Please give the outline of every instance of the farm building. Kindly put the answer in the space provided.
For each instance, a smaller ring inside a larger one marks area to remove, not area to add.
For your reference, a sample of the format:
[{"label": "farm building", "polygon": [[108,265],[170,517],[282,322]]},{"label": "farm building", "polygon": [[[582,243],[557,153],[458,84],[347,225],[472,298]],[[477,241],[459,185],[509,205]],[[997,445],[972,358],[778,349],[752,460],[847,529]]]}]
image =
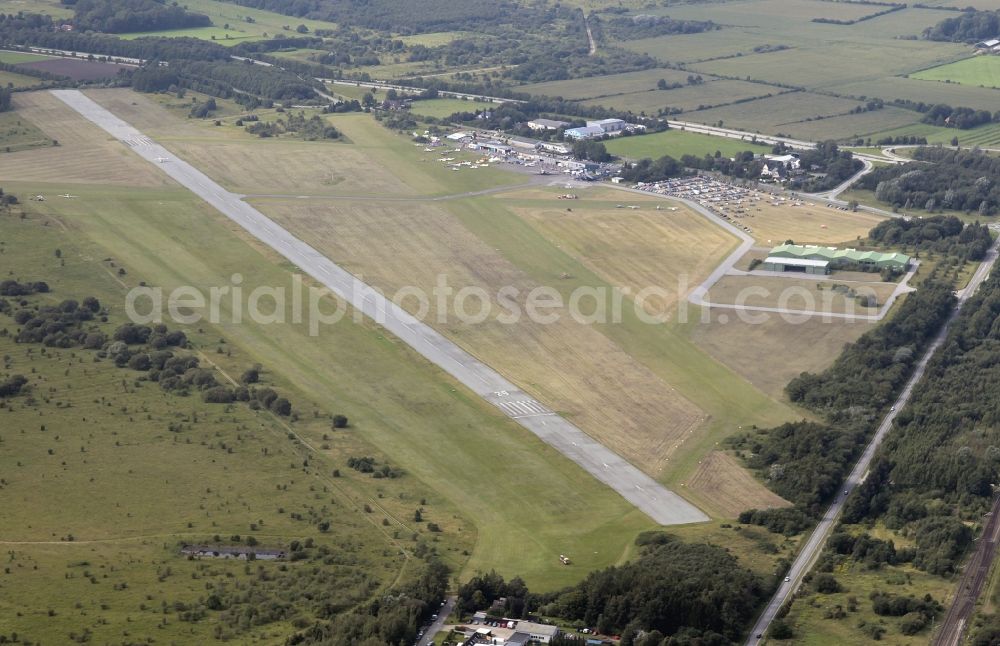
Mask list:
[{"label": "farm building", "polygon": [[526,122],[528,127],[533,130],[558,130],[559,128],[563,128],[570,125],[568,122],[543,118],[539,118]]},{"label": "farm building", "polygon": [[996,47],[1000,45],[1000,39],[995,38],[976,43],[975,48],[982,50],[991,50]]},{"label": "farm building", "polygon": [[761,268],[771,271],[795,271],[813,274],[826,274],[835,269],[854,269],[877,272],[887,268],[896,271],[906,271],[910,262],[910,257],[899,252],[886,253],[810,245],[783,244],[773,248]]}]

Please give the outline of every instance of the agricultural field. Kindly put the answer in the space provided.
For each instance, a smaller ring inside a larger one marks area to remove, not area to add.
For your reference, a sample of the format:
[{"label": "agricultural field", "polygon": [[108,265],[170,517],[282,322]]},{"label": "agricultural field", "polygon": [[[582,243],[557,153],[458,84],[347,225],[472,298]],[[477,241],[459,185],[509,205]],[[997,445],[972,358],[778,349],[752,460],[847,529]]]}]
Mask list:
[{"label": "agricultural field", "polygon": [[645,135],[637,135],[612,139],[605,142],[606,149],[612,154],[632,159],[650,158],[655,159],[667,154],[679,160],[683,155],[694,155],[702,158],[705,154],[714,155],[717,150],[724,156],[729,157],[748,150],[758,153],[770,152],[771,147],[758,144],[686,131],[679,129],[671,129],[662,132]]},{"label": "agricultural field", "polygon": [[0,71],[0,86],[4,87],[25,88],[38,85],[41,81],[37,78],[12,72]]},{"label": "agricultural field", "polygon": [[889,41],[862,40],[858,42],[804,45],[781,51],[692,64],[689,68],[699,72],[758,81],[783,83],[813,89],[823,89],[850,82],[869,81],[910,72],[953,60],[958,55],[967,51],[964,46],[938,43],[931,46],[924,42],[903,40]]},{"label": "agricultural field", "polygon": [[941,81],[963,85],[991,88],[1000,88],[1000,56],[977,56],[956,62],[924,70],[910,76],[913,78],[932,81]]},{"label": "agricultural field", "polygon": [[[826,91],[842,96],[848,96],[872,98],[881,98],[887,102],[896,99],[930,103],[943,103],[970,107],[975,109],[994,110],[1000,96],[1000,91],[987,88],[920,80],[912,76],[908,78],[900,77],[887,77],[879,80],[844,84],[829,87]],[[913,121],[919,121],[921,115],[913,113]]]},{"label": "agricultural field", "polygon": [[[112,63],[59,57],[42,60],[37,60],[18,64],[18,68],[31,69],[56,75],[68,77],[75,81],[89,81],[107,79],[114,79],[121,71],[134,69],[134,67]],[[28,77],[24,77],[30,79],[33,84],[37,84],[39,80]]]},{"label": "agricultural field", "polygon": [[910,126],[919,115],[913,111],[891,107],[886,107],[879,110],[860,113],[833,116],[818,120],[805,121],[781,126],[782,132],[792,137],[813,141],[820,141],[830,139],[841,141],[848,141],[893,129]]},{"label": "agricultural field", "polygon": [[628,110],[636,113],[655,115],[661,110],[678,109],[687,113],[715,105],[728,104],[748,99],[772,96],[779,94],[784,90],[768,85],[731,80],[717,80],[669,90],[656,90],[610,96],[584,101],[583,105],[598,105],[621,110]]},{"label": "agricultural field", "polygon": [[[993,123],[984,125],[973,129],[962,130],[925,124],[917,124],[877,133],[878,137],[916,136],[926,137],[928,144],[949,144],[954,137],[959,138],[959,144],[964,147],[978,146],[995,148],[1000,146],[1000,124]],[[877,137],[873,133],[873,139]]]},{"label": "agricultural field", "polygon": [[817,120],[834,115],[844,114],[862,104],[855,101],[804,92],[794,92],[755,101],[695,112],[685,115],[686,119],[708,124],[716,124],[721,122],[727,127],[751,131],[784,132],[786,127],[795,125],[808,120]]},{"label": "agricultural field", "polygon": [[663,79],[670,83],[686,83],[691,72],[662,68],[611,75],[534,84],[520,86],[518,90],[531,94],[565,98],[569,100],[583,100],[649,91],[655,91],[659,80]]},{"label": "agricultural field", "polygon": [[[346,316],[340,324],[324,328],[319,336],[310,336],[306,325],[233,325],[211,326],[206,338],[226,338],[226,345],[241,348],[250,363],[263,363],[299,401],[325,401],[351,412],[353,434],[377,447],[386,447],[386,458],[438,493],[435,499],[454,506],[487,538],[477,543],[466,566],[470,570],[501,565],[546,589],[576,580],[581,573],[616,561],[637,532],[650,526],[648,519],[562,457],[479,400],[456,388],[450,380],[369,324],[355,324]],[[248,285],[283,285],[291,280],[287,264],[247,241],[220,216],[183,191],[123,189],[96,185],[75,188],[76,200],[51,200],[35,207],[67,227],[73,237],[87,242],[85,258],[113,258],[117,265],[128,268],[127,286],[142,280],[171,290],[175,285],[214,285],[238,270]],[[503,472],[485,480],[466,468],[469,463],[495,461],[499,455],[511,460]],[[59,184],[11,183],[4,187],[22,194],[53,191]],[[578,554],[579,570],[563,568],[555,557],[561,552]],[[319,432],[302,436],[316,447],[324,443]],[[544,548],[524,554],[527,541]],[[578,518],[587,510],[592,522]]]}]

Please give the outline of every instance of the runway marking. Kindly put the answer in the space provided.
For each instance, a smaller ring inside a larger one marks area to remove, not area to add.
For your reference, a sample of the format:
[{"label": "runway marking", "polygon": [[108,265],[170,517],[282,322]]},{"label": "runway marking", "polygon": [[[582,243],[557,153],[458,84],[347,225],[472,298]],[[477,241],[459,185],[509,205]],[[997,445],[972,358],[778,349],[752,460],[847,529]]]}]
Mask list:
[{"label": "runway marking", "polygon": [[517,419],[518,418],[549,415],[555,414],[537,402],[530,400],[516,400],[518,401],[500,402],[497,405],[502,411],[510,417]]},{"label": "runway marking", "polygon": [[122,140],[125,144],[133,148],[143,146],[150,146],[154,145],[152,141],[147,137],[145,136],[138,136]]}]

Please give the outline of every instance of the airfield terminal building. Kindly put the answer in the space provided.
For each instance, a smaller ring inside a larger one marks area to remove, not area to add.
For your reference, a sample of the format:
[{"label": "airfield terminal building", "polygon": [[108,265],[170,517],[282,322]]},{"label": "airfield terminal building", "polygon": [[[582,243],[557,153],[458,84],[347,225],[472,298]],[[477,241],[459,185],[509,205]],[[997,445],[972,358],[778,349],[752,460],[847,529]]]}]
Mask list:
[{"label": "airfield terminal building", "polygon": [[810,245],[783,244],[773,248],[761,268],[768,271],[787,272],[799,272],[818,275],[828,274],[835,269],[841,269],[879,272],[887,268],[904,273],[910,265],[910,256],[898,252],[886,253]]}]

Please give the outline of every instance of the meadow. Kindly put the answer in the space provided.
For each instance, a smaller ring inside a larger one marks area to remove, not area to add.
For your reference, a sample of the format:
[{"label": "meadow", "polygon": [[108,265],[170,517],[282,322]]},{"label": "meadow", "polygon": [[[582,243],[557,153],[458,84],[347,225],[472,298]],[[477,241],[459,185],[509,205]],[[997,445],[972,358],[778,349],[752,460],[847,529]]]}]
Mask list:
[{"label": "meadow", "polygon": [[[886,101],[897,99],[929,103],[941,103],[971,107],[975,109],[993,110],[997,104],[1000,91],[966,85],[951,84],[920,80],[914,75],[909,77],[888,77],[872,81],[864,81],[832,86],[826,90],[841,96],[870,97],[879,97]],[[913,120],[919,120],[920,114],[913,113]]]},{"label": "meadow", "polygon": [[1000,88],[1000,56],[978,56],[921,71],[910,76],[922,80],[938,81],[990,88]]},{"label": "meadow", "polygon": [[633,159],[651,158],[655,159],[667,154],[679,160],[683,155],[694,155],[700,157],[714,155],[717,150],[724,156],[731,157],[741,152],[749,150],[759,153],[769,152],[771,147],[737,140],[690,132],[675,128],[657,133],[616,138],[605,142],[606,149],[612,154]]},{"label": "meadow", "polygon": [[4,50],[0,52],[0,63],[12,64],[16,64],[40,61],[49,60],[54,57],[44,55],[27,53],[16,51],[8,51]]},{"label": "meadow", "polygon": [[15,152],[31,148],[51,146],[53,141],[49,138],[31,122],[16,112],[0,113],[0,150],[7,152]]},{"label": "meadow", "polygon": [[861,104],[855,101],[805,92],[794,92],[755,101],[700,111],[684,115],[688,119],[709,124],[723,123],[727,127],[760,132],[785,132],[785,127],[813,120],[846,113]]},{"label": "meadow", "polygon": [[480,102],[449,98],[420,100],[412,102],[411,112],[418,115],[443,119],[457,112],[471,112],[487,110],[496,104],[485,102]]}]

